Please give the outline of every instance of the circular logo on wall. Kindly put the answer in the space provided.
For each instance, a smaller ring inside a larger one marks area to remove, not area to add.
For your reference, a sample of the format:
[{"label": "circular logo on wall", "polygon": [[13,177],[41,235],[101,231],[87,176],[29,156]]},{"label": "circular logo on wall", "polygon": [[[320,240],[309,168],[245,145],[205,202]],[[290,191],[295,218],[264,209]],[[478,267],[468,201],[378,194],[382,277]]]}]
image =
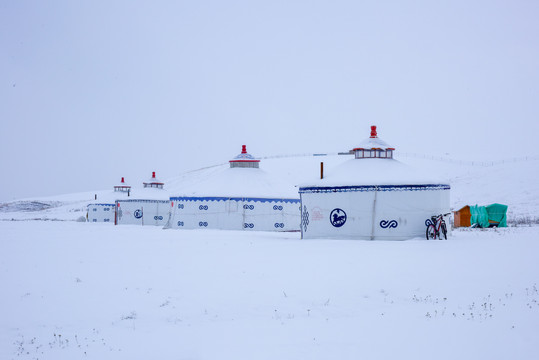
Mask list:
[{"label": "circular logo on wall", "polygon": [[143,214],[142,210],[140,209],[138,209],[134,211],[134,217],[138,219],[142,218]]},{"label": "circular logo on wall", "polygon": [[342,209],[337,208],[333,210],[332,210],[330,214],[330,220],[331,224],[335,227],[340,227],[344,225],[347,219],[347,215],[346,214]]}]

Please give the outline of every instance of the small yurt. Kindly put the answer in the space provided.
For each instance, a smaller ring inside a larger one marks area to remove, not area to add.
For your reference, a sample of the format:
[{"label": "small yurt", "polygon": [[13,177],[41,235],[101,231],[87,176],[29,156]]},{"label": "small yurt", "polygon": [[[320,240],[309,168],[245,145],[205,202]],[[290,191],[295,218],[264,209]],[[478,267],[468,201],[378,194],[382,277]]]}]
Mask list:
[{"label": "small yurt", "polygon": [[186,186],[179,186],[177,195],[171,197],[171,219],[166,227],[178,229],[212,229],[235,230],[288,231],[299,231],[300,216],[299,205],[300,200],[296,189],[293,185],[281,181],[260,168],[260,161],[247,152],[246,146],[243,144],[241,153],[229,161],[229,166],[217,169],[209,175],[200,178]]},{"label": "small yurt", "polygon": [[105,222],[113,224],[115,223],[116,209],[116,200],[126,198],[129,196],[131,188],[125,181],[123,176],[120,183],[114,186],[114,191],[106,193],[100,194],[99,198],[96,197],[95,201],[87,205],[87,222]]},{"label": "small yurt", "polygon": [[114,224],[115,218],[115,203],[100,203],[96,202],[87,205],[87,222],[106,222]]},{"label": "small yurt", "polygon": [[355,156],[322,174],[320,179],[301,185],[299,191],[301,199],[301,223],[302,239],[320,238],[343,239],[387,240],[401,240],[425,236],[427,219],[434,215],[450,213],[449,193],[451,189],[447,182],[434,179],[394,159],[395,148],[378,138],[376,126],[371,126],[371,135],[349,152]]},{"label": "small yurt", "polygon": [[116,212],[116,224],[148,225],[163,226],[167,223],[170,212],[170,204],[169,193],[164,188],[164,183],[157,179],[154,171],[151,178],[148,181],[143,183],[143,188],[133,190],[128,198],[119,199],[115,202]]}]

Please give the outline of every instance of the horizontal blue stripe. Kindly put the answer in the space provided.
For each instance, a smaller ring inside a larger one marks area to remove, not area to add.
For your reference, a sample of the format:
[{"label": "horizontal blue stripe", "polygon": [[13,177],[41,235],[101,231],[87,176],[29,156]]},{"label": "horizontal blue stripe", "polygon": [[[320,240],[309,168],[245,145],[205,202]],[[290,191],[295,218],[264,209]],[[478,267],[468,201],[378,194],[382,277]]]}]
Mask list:
[{"label": "horizontal blue stripe", "polygon": [[152,203],[170,203],[170,200],[151,200],[137,199],[134,199],[130,200],[117,200],[118,203],[125,202],[135,202]]},{"label": "horizontal blue stripe", "polygon": [[441,190],[450,190],[450,186],[446,184],[427,184],[425,185],[376,185],[354,186],[346,186],[324,187],[302,187],[299,189],[299,193],[320,193],[343,192],[358,192],[381,191],[418,191]]},{"label": "horizontal blue stripe", "polygon": [[87,207],[94,206],[109,206],[114,207],[117,205],[113,204],[97,203],[95,204],[88,204]]},{"label": "horizontal blue stripe", "polygon": [[264,203],[266,202],[273,203],[273,202],[277,203],[281,202],[286,203],[300,203],[299,199],[272,198],[253,198],[245,197],[247,198],[237,197],[170,197],[171,201],[188,201],[186,202],[195,201],[226,201],[249,202],[260,202]]}]

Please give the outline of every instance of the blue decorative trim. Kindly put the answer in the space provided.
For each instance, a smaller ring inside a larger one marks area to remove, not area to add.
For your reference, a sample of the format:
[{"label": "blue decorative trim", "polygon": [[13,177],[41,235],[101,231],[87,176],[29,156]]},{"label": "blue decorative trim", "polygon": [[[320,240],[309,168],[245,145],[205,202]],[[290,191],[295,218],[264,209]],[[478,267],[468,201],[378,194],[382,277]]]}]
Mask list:
[{"label": "blue decorative trim", "polygon": [[304,187],[299,189],[299,193],[323,193],[346,192],[360,192],[383,191],[421,191],[444,190],[450,190],[450,186],[445,184],[427,184],[425,185],[375,185],[353,186],[346,186],[324,187]]},{"label": "blue decorative trim", "polygon": [[117,203],[128,202],[135,202],[152,203],[170,203],[170,200],[151,200],[137,199],[134,199],[130,200],[117,200]]},{"label": "blue decorative trim", "polygon": [[244,197],[246,198],[240,197],[171,197],[170,200],[173,201],[185,201],[189,202],[194,201],[192,202],[201,201],[231,201],[244,202],[279,203],[292,203],[290,204],[300,203],[300,199],[274,198],[256,198]]},{"label": "blue decorative trim", "polygon": [[94,206],[107,206],[114,207],[117,205],[113,204],[97,203],[95,204],[88,204],[87,207]]}]

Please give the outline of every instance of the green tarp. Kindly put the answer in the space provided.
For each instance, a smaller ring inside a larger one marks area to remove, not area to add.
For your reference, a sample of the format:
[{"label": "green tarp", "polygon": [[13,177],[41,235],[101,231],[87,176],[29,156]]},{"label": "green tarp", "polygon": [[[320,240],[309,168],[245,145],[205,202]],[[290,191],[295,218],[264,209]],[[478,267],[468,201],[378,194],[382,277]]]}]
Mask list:
[{"label": "green tarp", "polygon": [[499,204],[495,203],[487,206],[470,206],[470,210],[471,216],[470,221],[471,225],[476,224],[483,228],[488,228],[491,224],[495,224],[499,227],[507,227],[506,216],[508,205]]},{"label": "green tarp", "polygon": [[488,214],[486,210],[486,207],[482,206],[474,205],[476,206],[470,206],[470,214],[471,212],[470,224],[477,224],[481,227],[484,228],[488,228],[489,226],[489,221]]},{"label": "green tarp", "polygon": [[494,203],[485,207],[488,214],[489,221],[490,220],[499,223],[498,227],[507,227],[506,216],[508,206],[506,205]]}]

